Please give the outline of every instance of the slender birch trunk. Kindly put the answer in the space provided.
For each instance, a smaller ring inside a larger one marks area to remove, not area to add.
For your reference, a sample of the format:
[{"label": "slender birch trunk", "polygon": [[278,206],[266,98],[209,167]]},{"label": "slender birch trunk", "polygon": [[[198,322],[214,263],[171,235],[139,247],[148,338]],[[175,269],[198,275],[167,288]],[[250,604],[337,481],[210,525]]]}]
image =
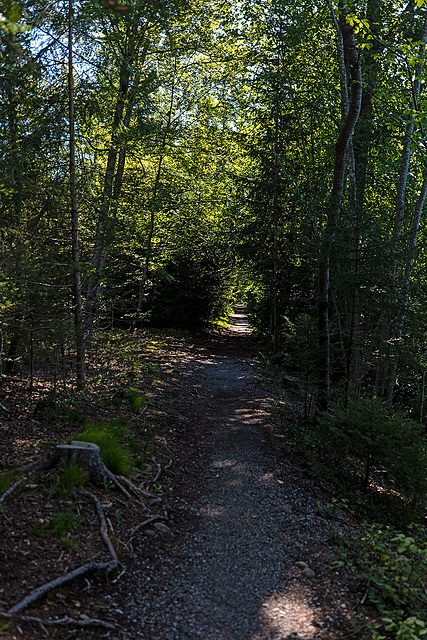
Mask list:
[{"label": "slender birch trunk", "polygon": [[129,127],[136,100],[136,96],[140,81],[140,73],[136,73],[132,83],[131,78],[132,69],[138,60],[141,67],[144,63],[148,49],[147,43],[140,47],[139,42],[143,40],[148,27],[148,21],[140,33],[135,27],[131,29],[128,35],[129,39],[128,50],[121,63],[120,72],[119,90],[113,119],[110,148],[109,148],[100,205],[98,212],[98,217],[92,261],[92,269],[87,288],[85,307],[85,323],[86,335],[90,339],[93,332],[93,325],[96,314],[98,298],[101,290],[101,283],[109,248],[113,239],[115,218],[122,187],[126,158],[126,141],[121,142],[118,138],[121,130]]},{"label": "slender birch trunk", "polygon": [[135,327],[142,312],[145,289],[147,281],[150,262],[152,255],[152,241],[154,233],[155,223],[155,214],[158,190],[160,183],[161,176],[167,142],[168,137],[170,133],[175,96],[175,77],[177,65],[175,60],[173,81],[172,86],[170,103],[167,115],[167,120],[161,146],[161,152],[159,157],[155,179],[150,202],[150,222],[149,231],[147,239],[146,252],[144,263],[143,272],[138,293],[137,307],[133,323]]},{"label": "slender birch trunk", "polygon": [[[411,229],[407,247],[408,251],[408,255],[403,276],[401,302],[399,316],[397,320],[397,326],[394,335],[394,341],[399,341],[402,337],[410,296],[411,279],[413,267],[415,261],[417,242],[420,228],[421,214],[425,203],[427,192],[427,168],[424,173],[423,181],[419,196],[415,207],[411,222]],[[386,399],[389,404],[392,404],[394,388],[396,382],[397,368],[397,359],[395,356],[389,365]]]},{"label": "slender birch trunk", "polygon": [[83,326],[81,278],[79,263],[79,223],[76,182],[75,149],[75,131],[74,98],[73,57],[73,0],[69,0],[68,33],[68,71],[69,125],[69,170],[70,192],[72,239],[72,258],[73,264],[72,268],[73,278],[74,306],[74,320],[76,341],[77,359],[76,365],[77,383],[77,388],[82,389],[85,385],[85,344]]},{"label": "slender birch trunk", "polygon": [[[375,387],[377,395],[386,398],[390,404],[392,403],[397,367],[396,355],[393,343],[401,337],[409,294],[410,275],[412,271],[411,256],[416,245],[421,212],[425,198],[425,188],[424,183],[412,217],[411,243],[416,243],[410,251],[402,281],[399,283],[398,262],[398,253],[405,221],[405,207],[407,183],[412,152],[411,147],[412,139],[415,128],[417,105],[421,89],[421,79],[424,68],[427,38],[427,13],[426,11],[420,41],[419,60],[415,68],[414,80],[411,79],[412,91],[412,96],[410,104],[410,113],[407,123],[402,143],[402,151],[397,190],[394,223],[390,249],[389,272],[389,281],[386,297],[386,308],[383,320],[380,349],[380,356],[377,368]],[[400,288],[402,296],[397,301],[398,311],[393,314],[393,307],[396,301],[396,293]]]}]

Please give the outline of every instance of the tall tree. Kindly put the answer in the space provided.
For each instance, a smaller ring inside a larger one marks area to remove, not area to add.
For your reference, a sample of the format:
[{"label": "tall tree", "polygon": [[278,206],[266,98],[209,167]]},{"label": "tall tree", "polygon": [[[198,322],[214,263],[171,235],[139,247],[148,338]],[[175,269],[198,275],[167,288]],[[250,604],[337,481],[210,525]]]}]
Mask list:
[{"label": "tall tree", "polygon": [[[362,78],[359,52],[356,46],[354,34],[354,29],[347,20],[349,9],[347,1],[340,0],[338,7],[339,11],[338,25],[340,34],[342,38],[343,50],[349,69],[350,97],[347,104],[343,105],[343,122],[335,146],[335,154],[333,183],[325,228],[321,242],[319,257],[318,296],[318,324],[320,340],[319,385],[318,408],[322,411],[328,410],[330,385],[330,336],[329,313],[330,267],[331,254],[343,198],[345,173],[348,147],[360,112],[362,92]],[[344,73],[342,64],[339,72]]]},{"label": "tall tree", "polygon": [[136,0],[128,5],[128,11],[119,11],[113,8],[106,18],[102,17],[99,25],[104,36],[100,44],[106,65],[111,75],[109,79],[115,95],[112,107],[113,116],[111,121],[107,157],[100,200],[97,210],[97,226],[92,259],[92,268],[88,283],[85,307],[86,332],[91,335],[98,297],[108,252],[114,237],[115,218],[122,187],[127,151],[127,141],[126,137],[140,92],[144,90],[144,77],[149,79],[153,71],[153,67],[145,68],[146,62],[153,54],[153,49],[164,36],[166,26],[176,15],[178,8],[173,2],[165,6],[148,4],[143,0]]},{"label": "tall tree", "polygon": [[73,54],[73,0],[69,0],[68,15],[68,92],[69,114],[69,170],[72,240],[72,266],[74,301],[74,320],[76,339],[77,361],[77,385],[79,389],[84,388],[85,378],[85,347],[82,310],[82,294],[80,268],[79,223],[77,196],[75,150],[75,126],[74,103],[74,77]]}]

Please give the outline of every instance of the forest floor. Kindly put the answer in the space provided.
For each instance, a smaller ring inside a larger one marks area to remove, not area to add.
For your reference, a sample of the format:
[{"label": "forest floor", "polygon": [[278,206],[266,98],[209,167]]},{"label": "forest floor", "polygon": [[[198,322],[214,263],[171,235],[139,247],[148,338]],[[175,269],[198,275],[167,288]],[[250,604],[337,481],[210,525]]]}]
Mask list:
[{"label": "forest floor", "polygon": [[[0,639],[9,640],[36,638],[184,640],[331,640],[342,637],[357,637],[351,623],[361,611],[351,568],[333,566],[340,539],[356,527],[339,508],[330,509],[331,495],[316,486],[308,466],[292,454],[284,435],[283,422],[301,420],[302,401],[260,367],[243,310],[238,308],[228,329],[218,334],[203,337],[146,331],[132,334],[126,345],[109,340],[107,347],[92,356],[105,364],[103,370],[80,400],[80,408],[97,420],[123,415],[137,437],[148,444],[151,455],[135,479],[146,491],[145,503],[124,496],[110,486],[63,495],[53,492],[54,471],[28,478],[0,504],[0,610],[7,612],[38,587],[89,562],[108,561],[109,557],[93,501],[97,497],[104,508],[107,536],[119,555],[119,567],[107,577],[101,571],[81,576],[35,600],[12,620],[0,617]],[[39,459],[49,447],[76,435],[82,427],[68,411],[51,416],[45,390],[35,387],[29,399],[27,384],[16,380],[4,385],[0,401],[7,410],[0,424],[1,469],[17,458],[24,463]],[[140,413],[132,414],[126,405],[110,401],[129,385],[144,395],[146,404]],[[79,522],[73,532],[56,537],[50,524],[56,513],[74,512]]]}]

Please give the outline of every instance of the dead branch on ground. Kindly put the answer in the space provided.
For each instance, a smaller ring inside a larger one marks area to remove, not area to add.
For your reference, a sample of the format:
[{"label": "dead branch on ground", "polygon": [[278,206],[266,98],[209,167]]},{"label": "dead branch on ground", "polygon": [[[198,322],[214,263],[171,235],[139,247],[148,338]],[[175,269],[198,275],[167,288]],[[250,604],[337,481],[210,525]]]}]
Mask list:
[{"label": "dead branch on ground", "polygon": [[19,486],[23,483],[23,480],[21,478],[14,483],[4,492],[0,498],[0,503],[2,503],[5,499],[7,497]]},{"label": "dead branch on ground", "polygon": [[85,491],[94,501],[101,526],[101,537],[110,554],[112,559],[107,562],[89,562],[36,588],[7,612],[11,616],[17,614],[24,610],[31,604],[50,591],[66,584],[78,577],[94,571],[106,571],[107,574],[117,568],[118,564],[117,554],[108,536],[107,529],[107,525],[102,506],[98,499],[94,495],[89,492]]}]

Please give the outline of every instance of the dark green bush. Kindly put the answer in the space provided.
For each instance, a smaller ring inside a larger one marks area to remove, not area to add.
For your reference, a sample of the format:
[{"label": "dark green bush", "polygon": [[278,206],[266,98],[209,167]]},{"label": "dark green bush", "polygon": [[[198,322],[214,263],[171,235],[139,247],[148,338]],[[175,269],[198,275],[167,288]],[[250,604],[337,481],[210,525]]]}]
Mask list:
[{"label": "dark green bush", "polygon": [[317,420],[317,433],[324,455],[331,457],[343,468],[350,459],[358,459],[363,467],[361,485],[363,490],[368,489],[371,473],[375,469],[380,468],[386,470],[388,480],[392,487],[402,494],[405,500],[413,505],[419,505],[424,502],[427,485],[427,477],[426,470],[427,464],[426,441],[422,425],[397,414],[391,414],[386,404],[375,398],[350,402],[347,410],[338,412],[334,417],[323,415]]},{"label": "dark green bush", "polygon": [[210,322],[220,317],[224,312],[230,299],[233,282],[233,269],[230,262],[221,250],[200,247],[198,251],[193,254],[182,252],[178,253],[169,261],[164,270],[159,271],[153,285],[152,309],[151,322],[154,326],[171,327],[190,330],[198,330],[207,327]]}]

